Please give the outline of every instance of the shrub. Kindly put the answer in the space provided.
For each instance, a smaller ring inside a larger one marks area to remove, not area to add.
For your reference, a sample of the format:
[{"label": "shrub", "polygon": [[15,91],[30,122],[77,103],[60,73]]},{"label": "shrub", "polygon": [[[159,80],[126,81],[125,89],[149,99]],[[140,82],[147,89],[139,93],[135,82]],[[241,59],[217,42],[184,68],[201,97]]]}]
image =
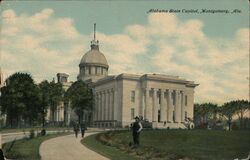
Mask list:
[{"label": "shrub", "polygon": [[47,130],[43,129],[41,131],[41,136],[45,136],[46,135],[46,131]]},{"label": "shrub", "polygon": [[233,123],[232,126],[232,130],[238,130],[239,128],[237,124],[235,123]]},{"label": "shrub", "polygon": [[30,130],[29,138],[31,139],[35,137],[35,132],[32,128],[32,130]]}]

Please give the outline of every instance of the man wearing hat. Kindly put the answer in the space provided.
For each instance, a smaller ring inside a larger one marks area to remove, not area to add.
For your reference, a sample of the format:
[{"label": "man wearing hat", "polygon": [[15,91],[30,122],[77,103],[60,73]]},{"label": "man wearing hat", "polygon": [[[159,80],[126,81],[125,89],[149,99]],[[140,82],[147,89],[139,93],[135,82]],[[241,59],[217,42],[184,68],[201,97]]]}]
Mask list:
[{"label": "man wearing hat", "polygon": [[140,120],[138,116],[136,116],[135,119],[135,121],[132,126],[132,131],[133,139],[135,147],[137,147],[139,144],[139,136],[142,129],[143,128],[141,122],[140,124]]}]

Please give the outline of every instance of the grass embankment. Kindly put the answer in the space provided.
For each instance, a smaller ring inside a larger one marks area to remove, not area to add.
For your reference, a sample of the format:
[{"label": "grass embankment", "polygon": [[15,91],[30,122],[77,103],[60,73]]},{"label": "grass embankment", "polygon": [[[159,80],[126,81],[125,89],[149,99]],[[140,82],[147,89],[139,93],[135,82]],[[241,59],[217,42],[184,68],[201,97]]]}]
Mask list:
[{"label": "grass embankment", "polygon": [[[141,134],[140,138],[141,146],[136,149],[131,148],[129,144],[132,140],[131,132],[127,131],[117,131],[102,133],[96,136],[91,136],[86,138],[83,143],[90,148],[95,150],[100,153],[112,159],[120,160],[124,158],[119,158],[120,153],[126,155],[133,156],[133,159],[169,159],[173,160],[180,159],[185,159],[187,160],[192,159],[215,160],[225,160],[237,158],[246,158],[250,149],[249,143],[250,139],[249,135],[249,131],[214,131],[192,130],[144,130]],[[119,154],[117,151],[119,149]]]},{"label": "grass embankment", "polygon": [[57,134],[49,134],[45,136],[41,136],[37,137],[31,139],[27,138],[19,140],[17,140],[14,142],[5,143],[3,146],[3,150],[5,157],[7,157],[9,159],[28,160],[40,160],[39,149],[41,143],[46,140],[56,137],[66,135],[71,133],[59,133]]},{"label": "grass embankment", "polygon": [[100,141],[99,139],[104,135],[101,133],[99,134],[97,134],[89,136],[81,140],[81,143],[88,147],[89,149],[93,150],[102,155],[111,159],[112,160],[135,160],[134,156],[130,155],[123,151],[118,148],[116,148],[112,145],[107,144],[105,141]]}]

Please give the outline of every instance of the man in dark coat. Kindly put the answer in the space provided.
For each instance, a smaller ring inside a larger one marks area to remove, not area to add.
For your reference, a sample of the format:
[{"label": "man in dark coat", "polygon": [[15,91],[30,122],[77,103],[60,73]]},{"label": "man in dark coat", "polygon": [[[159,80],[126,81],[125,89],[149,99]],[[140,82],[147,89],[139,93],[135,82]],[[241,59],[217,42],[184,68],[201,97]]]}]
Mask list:
[{"label": "man in dark coat", "polygon": [[0,149],[0,160],[5,160],[4,155],[2,149]]},{"label": "man in dark coat", "polygon": [[84,137],[85,131],[86,129],[87,131],[87,128],[85,124],[86,123],[81,123],[81,126],[80,124],[82,139]]},{"label": "man in dark coat", "polygon": [[79,125],[78,124],[74,124],[74,130],[76,139],[78,137]]},{"label": "man in dark coat", "polygon": [[140,122],[139,116],[138,118],[136,115],[135,120],[135,121],[132,125],[132,132],[134,145],[135,147],[139,146],[139,139],[140,133],[142,129],[143,128],[141,123]]}]

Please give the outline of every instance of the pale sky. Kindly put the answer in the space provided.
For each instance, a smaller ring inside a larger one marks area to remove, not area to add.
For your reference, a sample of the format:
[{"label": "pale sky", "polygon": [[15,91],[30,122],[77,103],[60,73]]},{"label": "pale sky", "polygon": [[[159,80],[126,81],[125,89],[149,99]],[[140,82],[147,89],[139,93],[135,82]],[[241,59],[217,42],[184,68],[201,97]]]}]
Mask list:
[{"label": "pale sky", "polygon": [[[93,24],[97,22],[97,38],[100,42],[100,49],[106,57],[109,64],[109,74],[132,73],[138,74],[153,73],[175,75],[200,84],[195,90],[195,102],[214,102],[220,104],[230,100],[241,99],[248,99],[249,93],[249,27],[248,0],[222,0],[218,2],[214,0],[190,0],[148,1],[144,0],[136,1],[66,1],[5,1],[1,3],[0,58],[0,66],[6,77],[18,71],[30,73],[37,83],[45,79],[52,80],[58,72],[70,74],[70,81],[75,81],[79,70],[78,66],[82,57],[90,48],[90,42],[93,38]],[[151,9],[177,10],[190,9],[206,10],[212,9],[229,10],[229,13],[146,13]],[[238,13],[231,13],[235,9],[241,11]]]}]

